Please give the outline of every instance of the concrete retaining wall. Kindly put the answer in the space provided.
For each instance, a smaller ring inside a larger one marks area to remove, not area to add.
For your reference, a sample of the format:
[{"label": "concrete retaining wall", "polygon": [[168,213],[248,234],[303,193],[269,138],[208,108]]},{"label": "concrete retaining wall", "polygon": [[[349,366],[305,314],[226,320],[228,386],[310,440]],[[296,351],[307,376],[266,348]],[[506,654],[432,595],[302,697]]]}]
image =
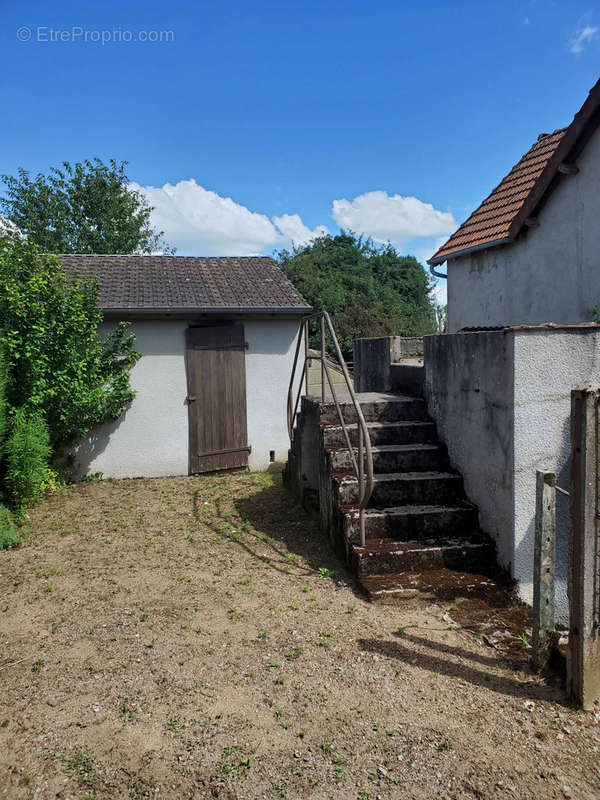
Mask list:
[{"label": "concrete retaining wall", "polygon": [[[479,332],[425,337],[426,395],[430,412],[437,423],[440,436],[447,446],[452,465],[463,473],[467,496],[479,506],[481,527],[495,539],[500,561],[518,581],[521,596],[530,603],[532,599],[533,552],[535,510],[535,473],[537,469],[554,470],[559,485],[569,490],[570,477],[570,391],[579,383],[600,378],[600,331],[598,327],[563,329],[539,328]],[[568,616],[566,585],[568,558],[569,514],[568,499],[559,494],[557,498],[557,576],[556,603],[559,620],[566,623]]]}]

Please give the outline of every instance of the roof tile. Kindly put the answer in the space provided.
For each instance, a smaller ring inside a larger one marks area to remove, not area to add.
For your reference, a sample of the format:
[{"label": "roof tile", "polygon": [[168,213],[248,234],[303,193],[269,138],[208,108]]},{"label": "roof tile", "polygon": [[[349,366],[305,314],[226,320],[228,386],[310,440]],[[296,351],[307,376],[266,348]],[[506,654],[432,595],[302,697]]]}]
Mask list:
[{"label": "roof tile", "polygon": [[127,255],[60,255],[59,259],[69,274],[97,278],[100,288],[100,305],[103,309],[136,310],[180,309],[185,310],[253,309],[273,312],[284,310],[305,312],[310,306],[286,277],[274,261],[268,257],[195,257]]}]

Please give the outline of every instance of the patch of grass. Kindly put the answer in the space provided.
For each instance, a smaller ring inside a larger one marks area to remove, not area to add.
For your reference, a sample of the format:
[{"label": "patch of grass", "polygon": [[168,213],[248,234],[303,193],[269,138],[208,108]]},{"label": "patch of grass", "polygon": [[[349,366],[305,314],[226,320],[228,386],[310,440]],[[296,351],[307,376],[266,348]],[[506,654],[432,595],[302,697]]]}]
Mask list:
[{"label": "patch of grass", "polygon": [[132,783],[129,790],[129,797],[133,800],[143,800],[146,798],[154,797],[156,789],[156,781],[152,778],[142,778],[138,777]]},{"label": "patch of grass", "polygon": [[288,660],[295,660],[299,658],[303,653],[305,649],[301,646],[296,646],[290,651],[285,655]]},{"label": "patch of grass", "polygon": [[94,769],[94,757],[82,748],[77,748],[68,754],[62,754],[60,758],[62,765],[64,774],[70,777],[74,777],[81,787],[93,790],[101,783],[101,778]]},{"label": "patch of grass", "polygon": [[450,751],[454,749],[454,745],[450,739],[445,739],[445,740],[441,742],[438,746],[438,751],[441,752],[445,752]]},{"label": "patch of grass", "polygon": [[254,760],[254,749],[248,753],[238,746],[227,746],[223,749],[221,757],[216,767],[215,775],[218,780],[225,782],[235,778],[241,778],[245,777],[252,767]]},{"label": "patch of grass", "polygon": [[32,666],[31,671],[35,673],[40,671],[45,664],[45,660],[43,658],[39,658],[34,662]]},{"label": "patch of grass", "polygon": [[165,728],[167,731],[176,732],[181,728],[181,719],[177,716],[171,716],[165,724]]}]

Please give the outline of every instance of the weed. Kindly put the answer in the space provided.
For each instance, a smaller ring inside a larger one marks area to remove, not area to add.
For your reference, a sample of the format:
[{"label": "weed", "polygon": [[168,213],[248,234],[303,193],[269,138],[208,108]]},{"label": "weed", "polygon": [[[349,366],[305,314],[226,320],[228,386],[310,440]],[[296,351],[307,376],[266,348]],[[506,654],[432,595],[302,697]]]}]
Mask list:
[{"label": "weed", "polygon": [[63,754],[60,759],[63,767],[63,771],[67,776],[74,777],[81,786],[93,790],[96,785],[100,782],[100,777],[97,772],[93,769],[94,762],[94,758],[82,748],[77,748],[67,755]]},{"label": "weed", "polygon": [[400,636],[404,636],[405,632],[405,628],[400,626],[394,631],[394,633],[395,635]]},{"label": "weed", "polygon": [[40,671],[45,664],[45,660],[43,658],[39,658],[34,662],[32,666],[31,671],[35,673]]},{"label": "weed", "polygon": [[347,612],[348,614],[352,614],[355,612],[356,608],[356,604],[354,603],[350,603],[349,605],[348,603]]},{"label": "weed", "polygon": [[303,653],[305,649],[301,646],[295,646],[291,651],[286,654],[286,658],[289,660],[295,660],[299,658]]},{"label": "weed", "polygon": [[281,673],[275,680],[276,685],[284,686],[285,684],[285,676]]},{"label": "weed", "polygon": [[268,635],[268,630],[265,628],[261,628],[258,633],[258,639],[263,640],[263,641],[267,639]]},{"label": "weed", "polygon": [[31,777],[27,774],[22,774],[19,780],[19,785],[22,786],[30,786],[31,782]]},{"label": "weed", "polygon": [[176,732],[180,729],[181,725],[180,717],[176,716],[172,716],[166,721],[165,728],[167,731]]},{"label": "weed", "polygon": [[156,783],[153,778],[146,779],[140,778],[136,778],[136,780],[130,785],[129,795],[132,800],[143,800],[155,796],[156,788]]},{"label": "weed", "polygon": [[134,720],[134,710],[129,704],[128,698],[123,698],[119,706],[119,711],[125,723]]},{"label": "weed", "polygon": [[329,568],[325,567],[319,567],[318,570],[318,574],[319,578],[332,578],[335,574],[335,572]]},{"label": "weed", "polygon": [[525,633],[521,633],[517,638],[521,643],[522,647],[526,649],[530,648],[530,639]]},{"label": "weed", "polygon": [[232,778],[240,777],[244,777],[253,765],[254,750],[247,755],[243,755],[239,746],[226,746],[223,750],[221,758],[216,767],[216,776],[219,780],[226,781]]},{"label": "weed", "polygon": [[451,740],[450,739],[446,739],[438,745],[438,751],[441,752],[445,752],[453,750],[454,746]]},{"label": "weed", "polygon": [[97,483],[103,480],[103,471],[96,471],[98,472],[91,473],[83,477],[82,480],[83,483]]}]

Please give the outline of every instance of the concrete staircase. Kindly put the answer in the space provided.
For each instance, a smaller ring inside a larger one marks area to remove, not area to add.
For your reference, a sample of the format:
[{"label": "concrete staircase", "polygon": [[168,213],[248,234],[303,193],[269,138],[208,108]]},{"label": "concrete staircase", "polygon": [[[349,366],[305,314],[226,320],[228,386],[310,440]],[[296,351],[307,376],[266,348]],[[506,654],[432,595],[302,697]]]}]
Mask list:
[{"label": "concrete staircase", "polygon": [[[361,393],[358,397],[370,434],[373,451],[375,483],[366,513],[366,545],[361,548],[359,539],[358,487],[337,413],[333,403],[304,398],[301,416],[306,414],[319,428],[319,500],[322,525],[344,550],[349,564],[366,591],[373,599],[414,595],[414,574],[439,570],[453,570],[489,574],[496,564],[493,543],[479,530],[477,509],[466,499],[461,476],[450,469],[445,447],[438,440],[435,425],[428,416],[424,399],[404,395]],[[345,422],[356,422],[355,409],[349,401],[341,401]],[[352,444],[357,445],[357,429],[355,424],[350,430]],[[298,455],[293,446],[290,452],[291,470]]]}]

